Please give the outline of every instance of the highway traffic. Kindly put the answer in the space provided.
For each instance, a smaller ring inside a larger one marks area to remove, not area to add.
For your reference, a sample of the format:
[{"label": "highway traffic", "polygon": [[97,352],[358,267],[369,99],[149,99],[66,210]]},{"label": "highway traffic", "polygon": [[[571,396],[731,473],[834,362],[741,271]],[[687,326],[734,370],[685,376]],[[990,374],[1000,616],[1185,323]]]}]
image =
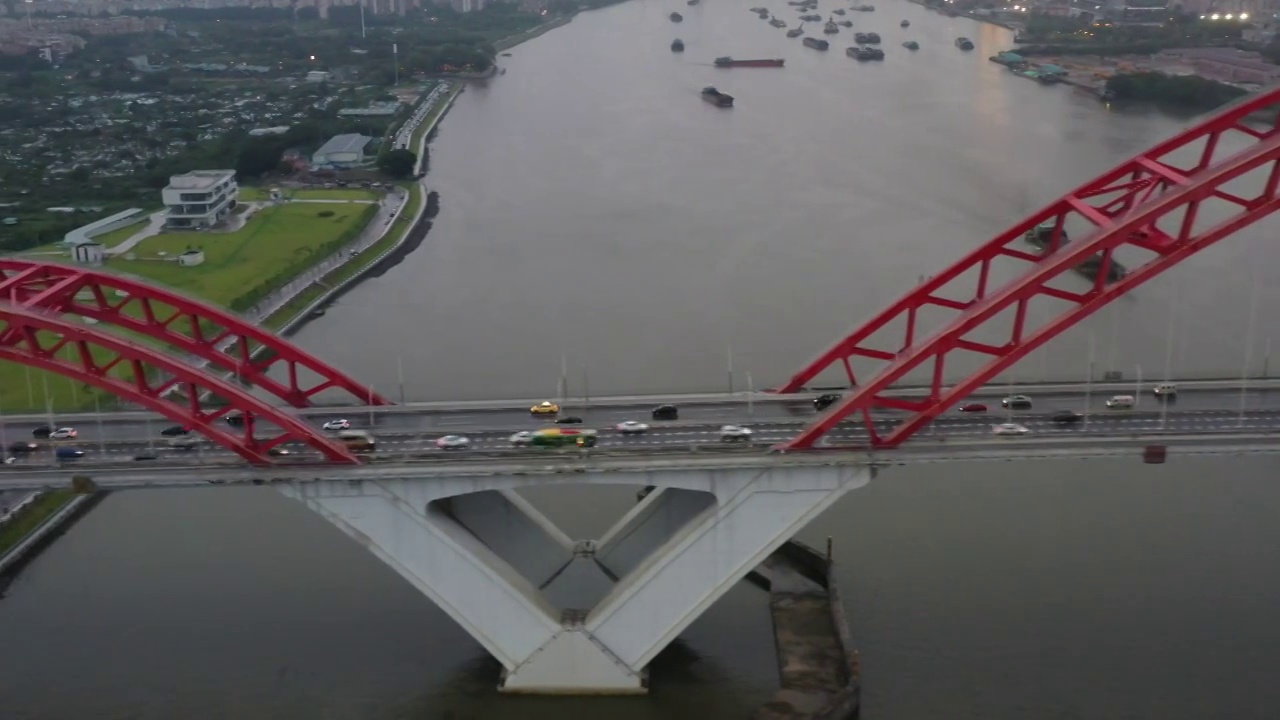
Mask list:
[{"label": "highway traffic", "polygon": [[[952,446],[992,440],[993,426],[1011,421],[1027,429],[1025,436],[1002,438],[1013,444],[1029,436],[1041,439],[1053,437],[1126,436],[1155,434],[1280,433],[1280,409],[1251,410],[1242,415],[1236,410],[1185,410],[1180,407],[1162,412],[1156,410],[1100,411],[1067,424],[1054,419],[1054,410],[972,413],[956,413],[939,418],[916,436],[911,445],[944,443]],[[641,452],[651,449],[733,445],[756,449],[783,442],[796,434],[808,418],[791,418],[740,423],[752,431],[748,438],[725,439],[720,421],[681,420],[672,422],[650,422],[647,433],[625,435],[606,425],[560,426],[565,429],[595,428],[599,447],[606,450],[631,449]],[[20,455],[7,469],[55,463],[52,447],[72,444],[87,456],[64,464],[90,465],[104,463],[132,462],[136,457],[151,453],[170,461],[189,463],[238,461],[236,454],[204,440],[185,450],[168,447],[168,439],[157,435],[88,440],[83,436],[73,441],[41,443],[37,451]],[[378,457],[447,453],[463,461],[469,454],[502,452],[536,454],[547,449],[514,446],[510,437],[516,431],[556,425],[527,419],[517,427],[467,430],[465,449],[442,449],[436,443],[446,434],[462,435],[456,428],[425,428],[405,431],[380,428],[376,431]],[[830,434],[822,445],[826,447],[856,446],[866,443],[865,429],[858,423],[846,423]],[[292,442],[285,446],[292,454],[281,461],[315,459],[308,447]],[[887,431],[892,425],[892,420],[880,422],[879,430]]]}]

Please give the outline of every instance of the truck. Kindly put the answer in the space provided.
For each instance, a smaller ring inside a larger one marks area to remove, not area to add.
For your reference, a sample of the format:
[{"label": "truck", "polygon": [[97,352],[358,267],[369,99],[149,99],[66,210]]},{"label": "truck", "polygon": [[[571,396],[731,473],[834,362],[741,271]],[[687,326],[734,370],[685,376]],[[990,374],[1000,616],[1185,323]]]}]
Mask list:
[{"label": "truck", "polygon": [[598,441],[597,430],[573,430],[557,428],[550,428],[534,432],[529,444],[535,447],[561,447],[575,444],[579,447],[595,447]]}]

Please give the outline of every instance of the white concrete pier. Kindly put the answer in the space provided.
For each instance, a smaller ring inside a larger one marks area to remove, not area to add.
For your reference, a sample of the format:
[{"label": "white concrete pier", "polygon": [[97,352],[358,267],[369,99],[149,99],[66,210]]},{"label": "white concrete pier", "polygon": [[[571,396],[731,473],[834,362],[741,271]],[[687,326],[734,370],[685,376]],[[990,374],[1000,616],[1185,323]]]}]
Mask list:
[{"label": "white concrete pier", "polygon": [[611,484],[653,486],[653,490],[599,539],[571,539],[514,491],[526,484],[547,484],[548,476],[508,475],[366,481],[323,480],[277,485],[287,495],[299,500],[363,544],[448,613],[503,665],[502,691],[543,694],[634,694],[647,692],[647,667],[651,660],[736,582],[844,493],[868,483],[875,470],[857,465],[745,468],[726,466],[628,472],[580,471],[557,476],[565,484]]}]

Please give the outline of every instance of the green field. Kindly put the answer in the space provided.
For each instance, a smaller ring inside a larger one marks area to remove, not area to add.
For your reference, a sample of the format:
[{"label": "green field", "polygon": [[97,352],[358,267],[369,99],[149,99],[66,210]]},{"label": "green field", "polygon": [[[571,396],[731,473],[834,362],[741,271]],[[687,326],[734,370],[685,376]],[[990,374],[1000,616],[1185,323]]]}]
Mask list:
[{"label": "green field", "polygon": [[[320,200],[377,201],[383,194],[378,191],[360,188],[304,189],[282,188],[281,193],[284,198],[303,200]],[[239,193],[239,200],[246,202],[264,202],[270,200],[269,188],[249,187],[241,187]]]},{"label": "green field", "polygon": [[109,248],[113,248],[131,237],[146,227],[149,216],[144,216],[141,222],[135,223],[123,228],[117,229],[110,232],[95,236],[91,239]]},{"label": "green field", "polygon": [[[257,212],[241,230],[228,233],[166,233],[145,239],[132,251],[137,260],[109,259],[104,269],[139,276],[233,309],[246,309],[271,290],[278,288],[358,234],[376,214],[376,205],[299,203],[268,207]],[[15,364],[0,363],[0,413],[45,410],[47,401],[55,410],[68,411],[94,407],[96,390],[56,374],[46,373]],[[178,267],[175,257],[188,249],[201,249],[205,254],[205,263],[194,267]],[[99,395],[97,401],[104,409],[111,406],[115,398]]]},{"label": "green field", "polygon": [[19,515],[0,528],[0,555],[6,553],[25,538],[32,531],[76,497],[71,489],[60,489],[46,492],[21,511]]}]

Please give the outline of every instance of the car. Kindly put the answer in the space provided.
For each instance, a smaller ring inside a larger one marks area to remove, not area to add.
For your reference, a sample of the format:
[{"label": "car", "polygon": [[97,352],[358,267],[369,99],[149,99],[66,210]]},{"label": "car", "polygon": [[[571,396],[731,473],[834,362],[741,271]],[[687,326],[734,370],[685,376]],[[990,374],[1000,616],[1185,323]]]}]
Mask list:
[{"label": "car", "polygon": [[15,464],[19,458],[12,456],[5,456],[3,462],[7,465]]},{"label": "car", "polygon": [[293,454],[292,451],[286,448],[276,446],[269,449],[267,453],[271,456],[288,456]]},{"label": "car", "polygon": [[1162,383],[1153,387],[1153,392],[1158,398],[1171,400],[1176,399],[1178,390],[1176,384],[1172,383]]},{"label": "car", "polygon": [[559,418],[555,421],[558,424],[582,424],[584,420],[580,417],[574,416],[567,416]]},{"label": "car", "polygon": [[49,437],[52,432],[56,429],[47,425],[43,425],[35,428],[32,432],[33,437],[41,437],[45,438]]},{"label": "car", "polygon": [[557,404],[550,401],[543,401],[543,402],[533,406],[530,409],[530,413],[536,415],[549,415],[558,414],[560,411],[560,406]]},{"label": "car", "polygon": [[336,419],[325,422],[322,427],[327,431],[336,431],[347,430],[351,428],[351,423],[345,419]]},{"label": "car", "polygon": [[441,449],[446,450],[459,450],[468,448],[470,445],[470,440],[464,436],[456,435],[446,435],[436,440],[436,446]]},{"label": "car", "polygon": [[1032,402],[1031,398],[1025,395],[1012,395],[1006,397],[1001,400],[1001,407],[1011,409],[1032,409]]},{"label": "car", "polygon": [[987,405],[980,403],[967,403],[960,406],[958,411],[966,413],[976,413],[987,412],[988,408]]},{"label": "car", "polygon": [[77,437],[78,433],[74,428],[68,427],[63,427],[52,432],[49,436],[50,439],[58,440],[69,439],[73,439]]},{"label": "car", "polygon": [[232,426],[239,426],[243,425],[245,421],[243,413],[237,411],[229,414],[224,417],[226,423]]},{"label": "car", "polygon": [[58,460],[72,460],[80,458],[84,456],[86,452],[73,447],[59,447],[56,451],[55,455]]},{"label": "car", "polygon": [[1070,410],[1059,410],[1054,413],[1051,418],[1054,423],[1061,424],[1073,424],[1083,420],[1083,414]]},{"label": "car", "polygon": [[514,446],[519,447],[531,445],[534,434],[529,431],[520,431],[515,433],[508,438],[509,442]]},{"label": "car", "polygon": [[169,446],[176,449],[186,450],[190,450],[194,449],[198,446],[199,442],[198,438],[187,436],[171,438],[168,442]]},{"label": "car", "polygon": [[821,395],[813,400],[813,404],[816,410],[820,412],[824,410],[841,399],[841,395],[833,393],[827,393]]},{"label": "car", "polygon": [[159,455],[153,451],[144,451],[137,454],[133,457],[133,461],[142,461],[159,460]]},{"label": "car", "polygon": [[723,441],[747,441],[751,439],[753,432],[750,428],[734,425],[725,425],[720,428],[720,439]]},{"label": "car", "polygon": [[992,434],[999,436],[1017,436],[1024,435],[1030,432],[1025,426],[1015,423],[1003,423],[992,426]]},{"label": "car", "polygon": [[38,443],[19,441],[9,444],[7,448],[8,452],[15,454],[23,454],[33,452],[39,449]]},{"label": "car", "polygon": [[678,419],[679,413],[677,406],[669,404],[656,406],[651,412],[651,417],[655,420],[674,420]]},{"label": "car", "polygon": [[649,425],[638,421],[625,421],[615,425],[615,430],[620,433],[626,435],[643,434],[649,430]]},{"label": "car", "polygon": [[175,425],[166,428],[161,431],[161,435],[168,437],[183,436],[188,434],[191,432],[191,428],[180,425]]}]

